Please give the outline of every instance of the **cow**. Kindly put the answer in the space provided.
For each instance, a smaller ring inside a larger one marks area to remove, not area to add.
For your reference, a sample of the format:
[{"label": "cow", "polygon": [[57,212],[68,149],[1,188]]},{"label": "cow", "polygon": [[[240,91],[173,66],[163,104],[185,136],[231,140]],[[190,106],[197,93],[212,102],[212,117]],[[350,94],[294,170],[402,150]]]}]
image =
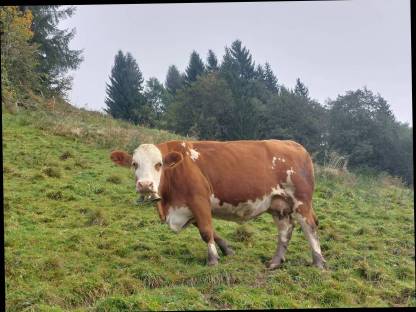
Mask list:
[{"label": "cow", "polygon": [[255,218],[266,212],[271,214],[278,230],[277,248],[271,260],[266,263],[267,268],[272,269],[280,267],[285,260],[285,256],[295,223],[295,219],[299,222],[312,250],[312,264],[323,270],[326,262],[322,255],[317,232],[318,220],[312,206],[312,197],[314,189],[314,170],[310,155],[302,145],[290,140],[243,140],[241,141],[170,141],[158,144],[141,144],[131,155],[123,151],[113,151],[110,156],[113,162],[124,167],[132,167],[135,173],[137,192],[155,201],[160,220],[168,225],[174,232],[179,232],[190,224],[197,226],[201,237],[208,247],[208,265],[217,265],[219,258],[215,242],[225,256],[234,254],[228,243],[215,232],[212,223],[212,218],[217,218],[242,223]]}]

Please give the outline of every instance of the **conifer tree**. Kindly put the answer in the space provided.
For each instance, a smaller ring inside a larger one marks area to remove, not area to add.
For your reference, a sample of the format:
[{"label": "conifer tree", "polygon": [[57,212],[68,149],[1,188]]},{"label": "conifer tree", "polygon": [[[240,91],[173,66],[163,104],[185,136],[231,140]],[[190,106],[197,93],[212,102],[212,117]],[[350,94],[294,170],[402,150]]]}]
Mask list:
[{"label": "conifer tree", "polygon": [[180,73],[176,66],[175,65],[171,65],[168,70],[165,82],[165,87],[167,91],[171,94],[175,94],[178,90],[182,88],[184,83],[184,78]]},{"label": "conifer tree", "polygon": [[107,107],[105,111],[114,117],[126,120],[135,123],[147,123],[150,114],[148,106],[142,93],[143,87],[142,85],[144,80],[141,72],[137,63],[130,53],[124,55],[121,49],[115,57],[114,65],[111,71],[110,84],[107,84],[107,96],[105,100]]},{"label": "conifer tree", "polygon": [[202,60],[199,55],[195,50],[191,54],[189,64],[187,68],[186,69],[186,77],[185,81],[188,85],[189,84],[196,81],[198,76],[202,75],[205,71],[205,67]]},{"label": "conifer tree", "polygon": [[218,70],[218,62],[217,58],[215,54],[212,50],[210,50],[208,51],[207,64],[207,69],[209,72],[213,72]]},{"label": "conifer tree", "polygon": [[302,96],[306,98],[309,98],[309,91],[307,87],[301,82],[299,78],[297,78],[296,83],[295,89],[294,90],[294,94],[299,95],[297,96]]},{"label": "conifer tree", "polygon": [[270,64],[267,61],[265,64],[264,76],[264,80],[266,84],[266,87],[271,91],[278,91],[278,81],[271,68]]},{"label": "conifer tree", "polygon": [[75,35],[75,29],[68,30],[68,29],[63,30],[57,27],[60,21],[72,16],[75,11],[75,7],[71,6],[67,6],[63,9],[61,5],[52,5],[44,6],[22,6],[19,8],[23,11],[31,10],[33,17],[31,28],[34,34],[31,42],[38,46],[38,55],[39,63],[37,67],[37,71],[41,79],[41,86],[44,92],[49,93],[54,93],[62,95],[71,88],[72,78],[66,74],[68,71],[77,69],[83,59],[81,55],[82,50],[73,50],[69,48],[69,44]]}]

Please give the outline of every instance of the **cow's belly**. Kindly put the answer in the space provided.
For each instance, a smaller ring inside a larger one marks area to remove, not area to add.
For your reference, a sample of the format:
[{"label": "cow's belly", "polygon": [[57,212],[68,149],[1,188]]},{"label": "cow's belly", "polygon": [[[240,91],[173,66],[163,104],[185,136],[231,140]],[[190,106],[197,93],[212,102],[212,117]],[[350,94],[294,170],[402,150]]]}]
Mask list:
[{"label": "cow's belly", "polygon": [[236,206],[229,203],[223,202],[221,206],[219,199],[212,195],[210,199],[211,199],[212,215],[215,218],[227,220],[242,223],[248,220],[255,218],[269,209],[271,204],[272,195],[265,195],[264,197],[254,200],[249,200],[245,202],[241,202]]}]

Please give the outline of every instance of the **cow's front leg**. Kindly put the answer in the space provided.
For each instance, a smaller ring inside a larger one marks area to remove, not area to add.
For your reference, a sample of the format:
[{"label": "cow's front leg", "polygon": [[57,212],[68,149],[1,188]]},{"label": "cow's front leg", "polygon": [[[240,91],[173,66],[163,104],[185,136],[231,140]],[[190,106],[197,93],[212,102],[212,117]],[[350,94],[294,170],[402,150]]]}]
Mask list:
[{"label": "cow's front leg", "polygon": [[214,232],[212,225],[212,220],[210,207],[208,203],[204,205],[200,204],[201,203],[197,203],[193,205],[194,216],[201,238],[207,243],[208,249],[208,265],[212,266],[213,265],[217,265],[218,263],[219,256],[215,245]]}]

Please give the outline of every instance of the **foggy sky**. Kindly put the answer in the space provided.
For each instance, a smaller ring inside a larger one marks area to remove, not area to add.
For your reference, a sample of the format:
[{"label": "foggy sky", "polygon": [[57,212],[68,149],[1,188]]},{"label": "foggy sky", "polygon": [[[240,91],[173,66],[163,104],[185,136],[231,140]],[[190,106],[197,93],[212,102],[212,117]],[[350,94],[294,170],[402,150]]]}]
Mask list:
[{"label": "foggy sky", "polygon": [[168,67],[174,63],[181,72],[185,70],[192,50],[196,50],[205,62],[208,49],[212,49],[221,62],[225,47],[238,38],[250,51],[256,64],[269,62],[280,83],[292,89],[298,76],[309,89],[310,96],[324,104],[328,98],[336,99],[337,95],[366,86],[370,90],[386,99],[398,120],[412,123],[411,74],[410,7],[409,0],[354,0],[350,1],[224,3],[97,5],[78,6],[74,16],[60,23],[61,28],[76,28],[76,34],[70,46],[75,49],[83,49],[84,60],[79,69],[73,72],[74,82],[69,97],[74,105],[92,110],[104,109],[105,89],[117,51],[130,52],[137,61],[145,79],[155,77],[164,83]]}]

